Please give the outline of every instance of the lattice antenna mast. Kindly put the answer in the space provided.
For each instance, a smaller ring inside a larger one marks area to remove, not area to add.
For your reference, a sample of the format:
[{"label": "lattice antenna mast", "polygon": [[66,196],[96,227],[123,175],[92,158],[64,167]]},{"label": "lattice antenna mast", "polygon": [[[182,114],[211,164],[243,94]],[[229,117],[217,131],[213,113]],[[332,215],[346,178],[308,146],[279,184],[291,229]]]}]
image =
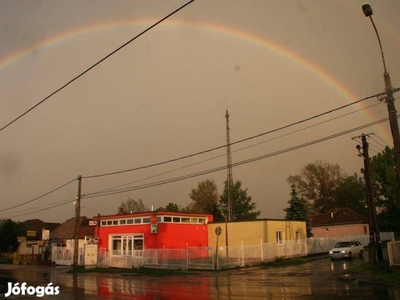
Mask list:
[{"label": "lattice antenna mast", "polygon": [[230,137],[229,118],[229,114],[227,109],[226,111],[225,117],[226,119],[226,128],[227,150],[227,197],[228,195],[227,204],[228,211],[227,213],[227,217],[228,221],[232,220],[233,216],[233,203],[232,199],[233,195],[233,189],[232,191],[233,185],[232,167],[231,150]]}]

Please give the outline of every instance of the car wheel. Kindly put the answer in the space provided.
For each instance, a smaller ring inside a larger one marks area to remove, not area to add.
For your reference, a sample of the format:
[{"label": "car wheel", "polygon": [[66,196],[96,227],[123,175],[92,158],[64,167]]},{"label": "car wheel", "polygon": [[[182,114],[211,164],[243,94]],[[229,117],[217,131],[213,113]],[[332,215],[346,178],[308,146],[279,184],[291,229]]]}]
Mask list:
[{"label": "car wheel", "polygon": [[359,258],[363,258],[364,252],[363,254],[363,250],[362,249],[359,253]]}]

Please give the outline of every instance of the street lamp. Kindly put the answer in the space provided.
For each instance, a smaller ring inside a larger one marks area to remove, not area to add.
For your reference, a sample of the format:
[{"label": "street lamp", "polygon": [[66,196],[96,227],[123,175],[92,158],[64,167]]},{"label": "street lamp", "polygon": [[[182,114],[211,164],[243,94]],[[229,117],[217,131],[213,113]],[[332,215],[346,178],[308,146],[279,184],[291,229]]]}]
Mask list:
[{"label": "street lamp", "polygon": [[384,70],[384,74],[385,89],[386,95],[382,95],[377,98],[381,101],[385,101],[386,102],[389,115],[389,119],[393,141],[395,154],[394,156],[397,176],[397,180],[400,187],[400,142],[399,127],[397,117],[397,112],[395,106],[393,92],[394,94],[394,90],[391,84],[390,74],[387,71],[385,59],[383,50],[380,38],[376,27],[374,22],[372,18],[373,13],[372,8],[369,3],[362,4],[362,9],[366,17],[370,19],[376,34],[379,44]]}]

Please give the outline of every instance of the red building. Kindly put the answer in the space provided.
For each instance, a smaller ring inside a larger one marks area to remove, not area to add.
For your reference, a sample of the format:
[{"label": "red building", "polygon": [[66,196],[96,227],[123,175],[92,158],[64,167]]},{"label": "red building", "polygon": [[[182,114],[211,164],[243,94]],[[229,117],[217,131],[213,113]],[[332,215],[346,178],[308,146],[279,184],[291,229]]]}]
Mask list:
[{"label": "red building", "polygon": [[98,238],[98,245],[99,249],[110,251],[111,255],[132,255],[136,256],[135,250],[139,251],[145,249],[183,249],[189,247],[208,247],[208,223],[213,221],[213,215],[160,211],[149,211],[151,212],[133,213],[125,213],[121,212],[115,215],[101,216],[95,218],[97,225],[95,229],[95,234]]}]

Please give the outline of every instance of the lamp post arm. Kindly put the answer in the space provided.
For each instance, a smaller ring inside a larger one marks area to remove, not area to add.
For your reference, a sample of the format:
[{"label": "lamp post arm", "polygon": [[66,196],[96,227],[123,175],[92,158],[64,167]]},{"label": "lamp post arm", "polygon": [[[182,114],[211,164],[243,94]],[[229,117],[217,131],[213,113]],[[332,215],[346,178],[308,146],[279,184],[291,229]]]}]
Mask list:
[{"label": "lamp post arm", "polygon": [[383,64],[384,69],[384,73],[387,73],[386,64],[383,50],[379,34],[376,27],[374,22],[372,16],[369,16],[369,18],[372,24],[376,34],[378,40],[381,53]]}]

